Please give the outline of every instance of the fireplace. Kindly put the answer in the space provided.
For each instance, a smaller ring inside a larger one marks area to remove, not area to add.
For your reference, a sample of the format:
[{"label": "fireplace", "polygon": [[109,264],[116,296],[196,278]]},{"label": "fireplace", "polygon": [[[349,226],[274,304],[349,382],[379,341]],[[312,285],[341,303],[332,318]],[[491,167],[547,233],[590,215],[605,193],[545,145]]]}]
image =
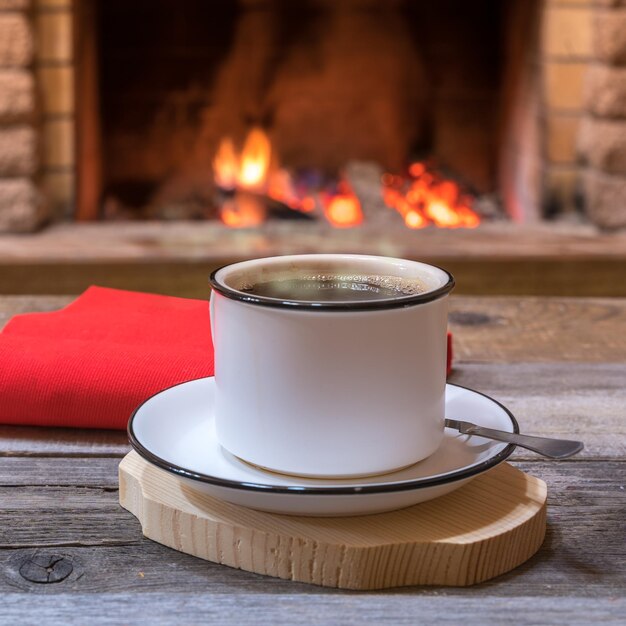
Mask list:
[{"label": "fireplace", "polygon": [[[369,0],[219,1],[186,0],[183,12],[173,0],[149,4],[113,0],[94,4],[95,19],[82,27],[97,34],[88,74],[99,76],[84,116],[98,130],[96,158],[78,165],[100,173],[86,173],[87,180],[102,180],[89,206],[83,207],[83,215],[111,219],[220,219],[225,225],[251,227],[273,217],[322,220],[339,227],[403,220],[407,227],[477,225],[481,217],[470,206],[478,196],[486,205],[498,187],[498,137],[506,72],[501,56],[502,32],[509,28],[511,6],[498,0],[478,0],[468,7],[452,0],[437,4],[393,1],[382,3]],[[481,32],[466,27],[469,19],[481,26]]]},{"label": "fireplace", "polygon": [[[50,221],[154,220],[199,219],[249,228],[268,218],[329,222],[337,227],[376,224],[380,228],[418,228],[440,224],[429,207],[443,205],[464,217],[449,225],[469,227],[495,218],[529,223],[544,219],[590,220],[604,229],[625,226],[626,129],[626,8],[618,1],[471,0],[467,2],[411,0],[244,0],[123,2],[119,0],[16,0],[0,5],[0,230],[28,231]],[[246,149],[254,138],[269,148],[262,183],[227,183],[215,164],[231,157],[231,170],[242,167]]]}]

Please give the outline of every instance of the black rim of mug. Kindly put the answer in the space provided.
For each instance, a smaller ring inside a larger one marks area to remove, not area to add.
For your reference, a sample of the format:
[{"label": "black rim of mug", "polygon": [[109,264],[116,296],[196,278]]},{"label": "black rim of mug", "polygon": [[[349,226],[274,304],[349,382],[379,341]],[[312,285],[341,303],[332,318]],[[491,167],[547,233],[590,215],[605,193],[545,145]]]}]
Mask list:
[{"label": "black rim of mug", "polygon": [[[425,264],[442,271],[447,277],[446,283],[437,289],[416,295],[387,299],[353,302],[313,302],[294,300],[287,300],[249,294],[236,290],[218,281],[216,277],[219,272],[235,263],[222,266],[211,273],[209,279],[209,284],[213,290],[230,299],[253,305],[302,311],[336,311],[349,312],[371,310],[382,310],[409,307],[434,301],[448,295],[455,285],[454,277],[446,270],[438,266],[429,263]],[[300,255],[304,256],[315,256],[313,255]]]}]

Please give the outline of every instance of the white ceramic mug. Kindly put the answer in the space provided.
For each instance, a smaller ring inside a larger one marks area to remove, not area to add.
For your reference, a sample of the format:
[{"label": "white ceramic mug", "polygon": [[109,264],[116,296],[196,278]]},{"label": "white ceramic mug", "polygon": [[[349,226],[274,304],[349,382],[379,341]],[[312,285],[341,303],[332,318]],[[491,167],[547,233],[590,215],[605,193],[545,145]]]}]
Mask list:
[{"label": "white ceramic mug", "polygon": [[[216,409],[217,438],[226,450],[248,462],[275,471],[302,476],[343,477],[384,473],[418,462],[436,451],[443,437],[446,360],[447,296],[455,284],[451,274],[439,268],[415,261],[365,255],[317,254],[276,257],[247,261],[222,267],[211,275],[211,319],[215,353]],[[247,294],[243,286],[269,280],[292,270],[331,273],[388,276],[420,280],[426,290],[421,294],[361,302],[306,302],[265,297]]]}]

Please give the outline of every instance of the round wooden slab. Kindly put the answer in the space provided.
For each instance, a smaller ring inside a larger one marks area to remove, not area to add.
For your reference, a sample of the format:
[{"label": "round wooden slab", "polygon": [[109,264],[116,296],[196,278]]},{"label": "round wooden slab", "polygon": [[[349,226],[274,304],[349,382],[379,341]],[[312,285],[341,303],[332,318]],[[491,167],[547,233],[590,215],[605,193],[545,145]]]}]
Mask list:
[{"label": "round wooden slab", "polygon": [[447,496],[398,511],[367,516],[336,518],[295,517],[261,512],[224,502],[190,489],[174,476],[150,464],[132,451],[122,461],[119,468],[120,504],[138,518],[146,537],[180,551],[211,561],[261,574],[331,587],[366,590],[412,585],[437,585],[464,586],[482,582],[515,568],[538,550],[545,536],[547,488],[544,482],[503,463]]}]

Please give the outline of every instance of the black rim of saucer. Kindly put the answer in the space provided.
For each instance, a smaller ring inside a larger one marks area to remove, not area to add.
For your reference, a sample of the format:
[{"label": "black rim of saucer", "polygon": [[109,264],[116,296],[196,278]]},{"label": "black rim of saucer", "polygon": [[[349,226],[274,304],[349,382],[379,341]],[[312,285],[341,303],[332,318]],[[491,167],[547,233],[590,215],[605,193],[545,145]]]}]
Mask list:
[{"label": "black rim of saucer", "polygon": [[[423,478],[395,483],[381,483],[370,485],[311,487],[305,485],[279,486],[258,483],[234,481],[196,472],[169,462],[152,452],[141,444],[134,432],[134,420],[143,406],[153,398],[178,386],[201,380],[209,380],[212,376],[176,384],[158,392],[146,400],[134,411],[129,420],[127,431],[131,445],[137,453],[150,463],[172,474],[196,481],[220,487],[255,492],[282,494],[317,495],[357,495],[408,491],[448,484],[476,476],[497,465],[508,458],[517,447],[513,444],[509,444],[498,453],[482,462],[466,468],[428,478]],[[513,427],[513,433],[519,434],[519,426],[511,411],[502,404],[488,395],[454,383],[447,383],[448,385],[461,388],[484,397],[498,406],[507,414]],[[294,477],[294,482],[300,478]],[[258,468],[259,472],[265,471]]]},{"label": "black rim of saucer", "polygon": [[[371,310],[380,310],[409,307],[434,301],[443,297],[450,293],[455,285],[454,277],[446,270],[436,265],[429,263],[424,263],[443,272],[447,277],[447,282],[436,289],[415,295],[388,299],[354,302],[313,302],[297,300],[286,300],[254,295],[239,291],[217,281],[216,276],[221,270],[235,264],[227,264],[217,269],[210,274],[209,281],[212,289],[218,293],[230,299],[254,305],[303,311],[334,311],[349,312]],[[301,256],[316,256],[314,255],[297,255]]]}]

